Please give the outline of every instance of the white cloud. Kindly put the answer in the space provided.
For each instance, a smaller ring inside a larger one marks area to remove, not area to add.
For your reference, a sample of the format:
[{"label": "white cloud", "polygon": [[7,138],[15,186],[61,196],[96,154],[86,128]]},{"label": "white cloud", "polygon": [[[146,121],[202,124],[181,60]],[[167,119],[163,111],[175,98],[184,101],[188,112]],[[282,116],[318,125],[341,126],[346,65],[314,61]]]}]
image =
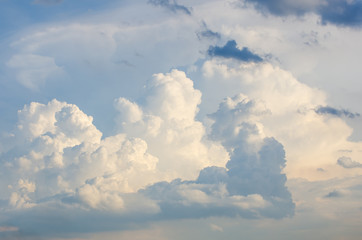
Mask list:
[{"label": "white cloud", "polygon": [[213,165],[218,166],[224,166],[228,158],[227,154],[221,145],[207,140],[206,135],[205,128],[201,122],[195,119],[201,99],[201,92],[193,87],[193,82],[186,76],[184,72],[174,70],[167,74],[156,74],[147,86],[143,104],[139,105],[123,98],[120,98],[115,101],[115,106],[119,113],[117,123],[121,132],[125,132],[130,136],[143,138],[148,144],[150,154],[151,153],[159,159],[158,165],[159,173],[164,180],[171,180],[178,177],[189,179],[195,179],[202,168]]},{"label": "white cloud", "polygon": [[[353,174],[336,168],[335,159],[340,157],[339,149],[351,149],[353,157],[358,157],[362,144],[351,142],[347,139],[353,131],[341,118],[332,118],[316,114],[314,109],[321,105],[326,105],[326,95],[321,91],[310,87],[298,81],[291,73],[267,63],[257,64],[239,64],[232,61],[219,61],[213,60],[204,62],[203,69],[205,79],[203,83],[209,91],[205,92],[205,99],[211,101],[215,98],[220,98],[241,92],[263,104],[269,112],[264,114],[255,114],[263,127],[262,131],[265,136],[274,137],[284,145],[287,153],[288,164],[286,170],[289,177],[301,177],[313,179],[328,178],[341,174],[346,175]],[[323,175],[315,170],[321,167],[327,170]],[[216,90],[222,88],[226,89],[221,94]]]},{"label": "white cloud", "polygon": [[[7,176],[2,183],[10,186],[7,191],[2,193],[2,197],[8,198],[11,194],[10,204],[19,207],[37,203],[40,199],[59,194],[76,192],[80,200],[90,207],[104,209],[115,207],[112,203],[117,202],[120,209],[123,205],[119,193],[133,192],[157,179],[154,173],[158,159],[147,153],[147,145],[145,141],[137,138],[128,139],[125,135],[120,134],[101,139],[102,134],[92,123],[93,119],[82,112],[77,106],[53,100],[46,105],[34,102],[19,111],[19,117],[18,128],[13,137],[17,140],[14,146],[7,152],[3,153],[5,167],[1,171]],[[138,177],[143,172],[143,178]]]},{"label": "white cloud", "polygon": [[[46,104],[33,102],[18,112],[19,119],[16,130],[11,138],[16,139],[12,148],[2,153],[4,166],[1,173],[6,177],[1,184],[8,186],[7,191],[1,192],[1,197],[9,202],[9,207],[20,209],[30,209],[24,216],[29,217],[46,206],[55,218],[59,210],[80,212],[72,221],[80,221],[98,211],[105,219],[104,225],[112,219],[115,213],[121,222],[133,223],[126,220],[130,214],[136,214],[135,222],[142,222],[146,219],[189,218],[218,215],[231,216],[239,215],[248,218],[262,217],[279,218],[292,215],[294,206],[289,193],[285,186],[285,175],[280,172],[285,164],[283,147],[275,140],[264,138],[260,117],[269,113],[264,104],[257,101],[253,101],[242,95],[227,99],[221,104],[218,111],[211,115],[214,121],[211,133],[213,141],[208,139],[204,125],[195,119],[201,99],[201,92],[193,87],[193,83],[182,71],[174,70],[166,74],[156,74],[149,84],[142,104],[133,103],[124,98],[117,99],[114,104],[119,113],[117,119],[120,133],[102,139],[102,133],[92,124],[93,118],[85,114],[75,105],[53,100]],[[27,229],[28,226],[20,224],[19,229]],[[39,221],[45,221],[46,216],[40,216]]]},{"label": "white cloud", "polygon": [[36,55],[34,54],[20,54],[18,55],[13,55],[6,65],[14,71],[15,77],[18,82],[24,86],[30,89],[34,90],[38,90],[40,86],[44,85],[46,81],[53,77],[62,73],[63,72],[62,68],[57,65],[52,57]]}]

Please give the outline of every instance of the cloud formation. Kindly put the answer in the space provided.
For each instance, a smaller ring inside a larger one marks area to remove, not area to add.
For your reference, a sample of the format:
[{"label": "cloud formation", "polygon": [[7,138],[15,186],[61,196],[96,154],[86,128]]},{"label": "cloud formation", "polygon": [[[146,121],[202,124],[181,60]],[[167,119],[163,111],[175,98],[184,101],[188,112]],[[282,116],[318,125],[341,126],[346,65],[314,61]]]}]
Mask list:
[{"label": "cloud formation", "polygon": [[[156,74],[148,85],[143,105],[122,98],[116,99],[115,106],[119,112],[117,119],[120,133],[102,139],[102,133],[92,124],[93,118],[85,114],[75,105],[53,100],[47,104],[33,102],[19,111],[16,131],[8,137],[9,145],[1,151],[2,175],[0,199],[5,202],[3,207],[5,220],[0,225],[12,227],[28,234],[61,234],[65,229],[70,232],[102,231],[116,229],[116,223],[122,223],[124,228],[154,220],[219,216],[253,218],[281,218],[294,215],[294,205],[291,195],[285,185],[287,177],[281,172],[285,165],[285,153],[282,145],[273,138],[266,138],[261,129],[261,123],[257,121],[258,116],[268,113],[263,104],[252,101],[242,94],[224,100],[214,114],[209,115],[214,122],[208,141],[203,124],[195,119],[201,99],[201,92],[193,88],[193,82],[181,71],[174,70],[166,74]],[[102,224],[96,225],[89,219],[102,220]],[[29,218],[38,219],[30,224]]]},{"label": "cloud formation", "polygon": [[62,68],[58,66],[55,62],[53,58],[49,57],[32,54],[23,54],[17,55],[12,56],[10,60],[6,64],[9,68],[13,70],[16,79],[19,83],[28,88],[34,90],[38,90],[40,86],[44,85],[47,80],[52,77],[61,73],[62,73]]},{"label": "cloud formation", "polygon": [[208,28],[205,22],[202,22],[202,26],[203,30],[199,31],[196,33],[198,38],[201,39],[205,38],[208,39],[212,40],[215,39],[219,39],[221,38],[221,34],[213,31]]},{"label": "cloud formation", "polygon": [[[324,179],[335,176],[336,172],[341,175],[347,175],[352,173],[336,166],[336,160],[340,156],[339,149],[349,149],[354,151],[347,156],[355,158],[359,157],[359,152],[362,148],[361,144],[348,140],[353,131],[342,118],[334,117],[326,117],[314,111],[321,106],[326,106],[326,97],[324,93],[317,89],[312,88],[300,82],[289,72],[274,66],[268,63],[252,64],[240,62],[231,64],[224,60],[215,58],[204,63],[203,68],[206,90],[203,97],[206,101],[214,101],[212,99],[226,97],[221,94],[235,95],[241,88],[243,93],[260,105],[265,107],[264,112],[260,106],[260,113],[252,115],[263,125],[258,125],[268,137],[273,137],[282,143],[288,154],[288,164],[285,171],[289,176],[298,177],[305,177],[309,179]],[[326,172],[315,171],[320,167]],[[225,122],[224,127],[230,124]],[[218,89],[223,89],[222,94]],[[260,131],[256,128],[252,131]]]},{"label": "cloud formation", "polygon": [[208,55],[212,56],[213,57],[219,57],[236,59],[237,60],[247,62],[260,62],[264,60],[259,56],[251,52],[247,47],[243,47],[241,50],[237,48],[237,45],[235,40],[229,40],[223,47],[215,46],[210,46],[208,50]]},{"label": "cloud formation", "polygon": [[344,157],[340,157],[337,161],[337,164],[343,167],[344,168],[362,168],[362,164],[358,162],[353,160],[349,157],[348,157],[342,156]]},{"label": "cloud formation", "polygon": [[215,122],[212,126],[211,138],[222,142],[231,155],[226,167],[211,166],[203,169],[195,181],[187,181],[175,180],[169,183],[165,182],[157,183],[141,191],[145,195],[158,202],[162,213],[165,217],[176,216],[185,217],[232,216],[241,216],[247,218],[258,218],[262,217],[281,218],[294,215],[294,205],[289,192],[285,185],[287,177],[281,172],[285,165],[285,153],[282,145],[273,138],[264,138],[260,128],[260,123],[255,122],[255,116],[265,111],[263,107],[250,100],[245,96],[239,95],[232,98],[228,98],[220,104],[219,109],[210,116]]},{"label": "cloud formation", "polygon": [[308,1],[278,0],[242,0],[246,3],[252,3],[256,8],[258,10],[265,13],[266,12],[279,16],[295,15],[300,16],[309,13],[314,13],[320,16],[322,24],[326,24],[329,23],[342,26],[361,27],[362,23],[362,2],[358,0],[354,0],[350,1],[346,0]]},{"label": "cloud formation", "polygon": [[353,113],[345,109],[338,109],[328,106],[319,106],[319,107],[315,109],[315,111],[317,114],[326,115],[333,115],[339,117],[344,117],[342,116],[349,118],[353,118],[360,117],[360,114],[358,113]]},{"label": "cloud formation", "polygon": [[160,6],[165,8],[171,11],[176,13],[177,12],[181,12],[188,15],[191,15],[191,9],[185,6],[181,5],[176,2],[176,0],[171,0],[172,1],[170,4],[170,0],[150,0],[147,2],[149,3],[156,6]]}]

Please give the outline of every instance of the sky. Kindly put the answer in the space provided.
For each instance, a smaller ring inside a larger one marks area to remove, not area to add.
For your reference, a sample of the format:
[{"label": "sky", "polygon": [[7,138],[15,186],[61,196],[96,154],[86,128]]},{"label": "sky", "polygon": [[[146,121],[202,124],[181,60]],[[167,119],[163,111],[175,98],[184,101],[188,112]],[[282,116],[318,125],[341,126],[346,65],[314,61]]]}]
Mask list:
[{"label": "sky", "polygon": [[140,239],[144,240],[257,239],[305,239],[358,240],[362,234],[362,78],[360,59],[362,55],[362,0],[356,0],[107,0],[0,0],[0,238],[6,240],[63,240]]}]

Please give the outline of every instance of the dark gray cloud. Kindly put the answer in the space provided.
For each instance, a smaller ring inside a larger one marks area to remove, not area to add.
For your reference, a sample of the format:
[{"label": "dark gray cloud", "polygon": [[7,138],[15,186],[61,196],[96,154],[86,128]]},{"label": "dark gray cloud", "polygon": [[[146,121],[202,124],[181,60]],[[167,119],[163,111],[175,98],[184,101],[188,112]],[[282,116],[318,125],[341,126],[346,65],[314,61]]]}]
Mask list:
[{"label": "dark gray cloud", "polygon": [[235,40],[229,40],[223,47],[215,46],[210,46],[208,50],[208,54],[213,57],[216,56],[214,57],[232,58],[240,61],[251,62],[260,62],[264,60],[259,56],[253,53],[246,47],[242,48],[241,51],[238,47],[237,49],[237,44]]},{"label": "dark gray cloud", "polygon": [[212,31],[213,30],[208,29],[198,32],[197,33],[198,38],[200,39],[204,38],[213,39],[220,39],[221,37],[220,33]]},{"label": "dark gray cloud", "polygon": [[341,197],[342,195],[339,191],[335,190],[333,191],[332,191],[325,195],[324,198],[334,198]]},{"label": "dark gray cloud", "polygon": [[286,0],[245,0],[244,3],[247,3],[243,6],[247,6],[248,2],[254,5],[256,9],[264,13],[270,13],[274,15],[280,16],[295,15],[302,15],[309,11],[310,11],[312,6],[306,2],[302,1]]},{"label": "dark gray cloud", "polygon": [[338,109],[328,106],[321,106],[316,109],[315,110],[316,113],[322,115],[332,115],[340,117],[344,117],[351,118],[360,117],[360,114],[358,113],[353,113],[345,109]]},{"label": "dark gray cloud", "polygon": [[354,27],[358,27],[362,26],[362,1],[358,0],[331,0],[323,1],[317,0],[313,2],[309,1],[280,0],[244,0],[245,5],[252,4],[258,10],[264,13],[269,13],[274,15],[281,16],[293,15],[300,16],[310,12],[312,12],[320,16],[322,24],[326,24],[329,23],[337,25]]},{"label": "dark gray cloud", "polygon": [[345,0],[329,0],[326,5],[322,5],[317,12],[320,14],[323,24],[332,23],[332,24],[348,26],[362,26],[362,1],[358,0],[351,1]]},{"label": "dark gray cloud", "polygon": [[362,168],[362,164],[358,162],[353,160],[349,157],[342,156],[344,157],[340,157],[337,161],[337,164],[345,168]]},{"label": "dark gray cloud", "polygon": [[[293,215],[294,211],[294,204],[291,198],[291,195],[285,185],[286,181],[286,176],[280,172],[285,167],[285,154],[282,145],[273,138],[266,138],[262,147],[257,153],[249,155],[244,150],[238,149],[227,164],[227,168],[217,167],[207,167],[201,171],[196,181],[182,181],[178,179],[171,182],[159,182],[139,192],[158,202],[161,209],[160,218],[198,218],[214,216],[225,216],[229,217],[240,216],[246,218],[259,218],[264,217],[277,219]],[[194,196],[191,198],[186,196]]]},{"label": "dark gray cloud", "polygon": [[221,34],[217,32],[215,32],[211,30],[207,27],[207,25],[203,20],[202,25],[202,30],[196,33],[197,35],[197,36],[200,40],[204,38],[209,39],[219,39],[221,38]]},{"label": "dark gray cloud", "polygon": [[171,11],[177,13],[175,12],[180,12],[184,13],[188,15],[191,15],[191,9],[185,6],[179,4],[174,0],[170,3],[170,0],[149,0],[148,3],[149,3],[156,6],[160,6],[165,8]]}]

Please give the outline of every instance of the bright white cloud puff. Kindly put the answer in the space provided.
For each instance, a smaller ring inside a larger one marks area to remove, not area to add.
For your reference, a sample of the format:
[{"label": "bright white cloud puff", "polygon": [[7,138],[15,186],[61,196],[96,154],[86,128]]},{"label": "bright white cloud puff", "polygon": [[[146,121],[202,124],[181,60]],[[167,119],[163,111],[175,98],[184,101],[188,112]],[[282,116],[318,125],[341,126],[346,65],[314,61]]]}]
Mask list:
[{"label": "bright white cloud puff", "polygon": [[[73,224],[72,221],[85,221],[81,218],[93,219],[93,211],[100,213],[106,222],[117,221],[129,224],[155,219],[196,218],[214,216],[240,216],[248,218],[258,218],[262,217],[279,218],[293,215],[294,205],[289,192],[285,185],[286,176],[281,172],[285,165],[285,153],[282,145],[272,138],[265,139],[256,116],[269,112],[264,107],[241,95],[226,99],[215,114],[210,115],[214,122],[210,137],[215,141],[207,140],[204,125],[195,119],[201,99],[201,92],[193,88],[193,82],[181,71],[174,70],[167,74],[156,74],[148,86],[143,106],[120,97],[115,102],[115,106],[119,113],[117,120],[120,128],[120,134],[102,138],[102,134],[92,123],[93,119],[82,112],[77,106],[53,100],[46,105],[34,102],[19,111],[19,118],[16,131],[9,139],[16,139],[15,143],[2,153],[2,187],[8,190],[1,192],[1,199],[8,202],[3,209],[8,221],[21,222],[16,226],[22,231],[28,231],[37,224],[46,222],[48,218],[53,218],[45,225],[52,229],[56,226],[50,223],[61,215],[59,211],[78,213],[66,226]],[[35,217],[39,220],[29,225],[17,218],[29,219]],[[37,214],[46,207],[50,215]],[[131,212],[139,217],[126,220]],[[84,223],[84,229],[94,225]]]}]

